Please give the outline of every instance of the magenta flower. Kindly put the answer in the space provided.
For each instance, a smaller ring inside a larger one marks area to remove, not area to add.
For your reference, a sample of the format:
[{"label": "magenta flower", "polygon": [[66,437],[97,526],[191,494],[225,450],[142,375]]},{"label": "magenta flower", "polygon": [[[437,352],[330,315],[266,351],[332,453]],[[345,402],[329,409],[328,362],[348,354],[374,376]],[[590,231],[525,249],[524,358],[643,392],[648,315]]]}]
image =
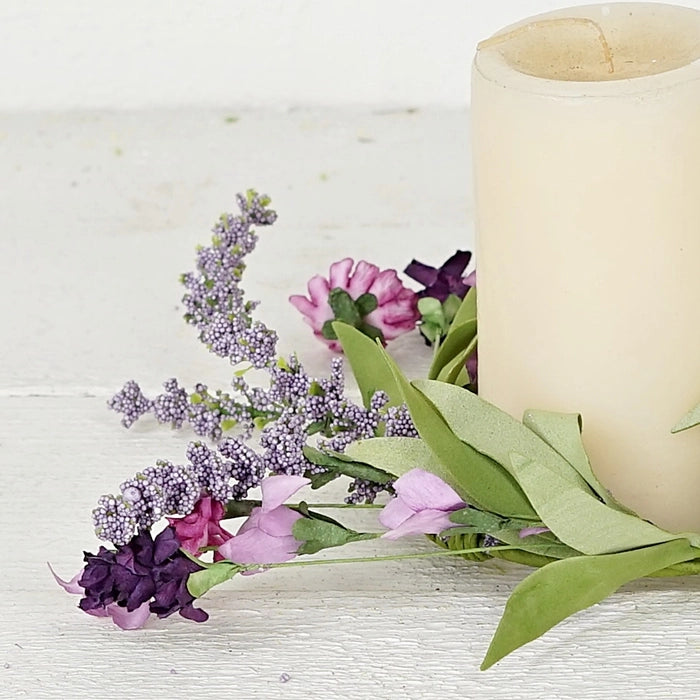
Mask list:
[{"label": "magenta flower", "polygon": [[[203,547],[219,546],[234,536],[221,527],[220,522],[225,513],[224,505],[210,496],[205,496],[198,500],[192,512],[183,518],[167,518],[170,525],[174,527],[177,538],[181,544],[181,548],[194,555],[199,555]],[[215,551],[215,559],[220,558]]]},{"label": "magenta flower", "polygon": [[397,539],[404,536],[416,534],[437,534],[456,525],[449,518],[450,513],[463,508],[467,505],[452,488],[433,473],[417,468],[404,474],[393,484],[397,495],[381,510],[379,517],[380,524],[390,529],[382,537],[389,539]]},{"label": "magenta flower", "polygon": [[348,323],[372,338],[379,338],[383,344],[414,328],[420,316],[417,307],[417,294],[402,285],[395,270],[391,269],[380,271],[378,267],[363,260],[359,261],[353,270],[354,262],[353,258],[345,258],[331,265],[328,279],[318,275],[311,278],[307,286],[309,296],[293,295],[288,299],[303,315],[317,337],[335,351],[342,349],[330,324],[336,320]]},{"label": "magenta flower", "polygon": [[293,536],[292,529],[295,522],[303,516],[298,512],[284,505],[284,502],[301,488],[310,483],[309,479],[300,476],[276,475],[263,479],[261,483],[262,495],[262,506],[254,508],[235,536],[220,545],[218,553],[225,558],[238,564],[267,564],[284,562],[293,559],[302,543]]}]

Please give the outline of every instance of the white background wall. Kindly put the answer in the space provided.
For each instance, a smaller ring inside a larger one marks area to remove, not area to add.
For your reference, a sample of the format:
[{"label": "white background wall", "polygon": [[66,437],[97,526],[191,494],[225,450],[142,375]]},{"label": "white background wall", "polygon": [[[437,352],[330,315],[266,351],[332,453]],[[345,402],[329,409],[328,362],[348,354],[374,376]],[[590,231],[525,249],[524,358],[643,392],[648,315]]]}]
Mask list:
[{"label": "white background wall", "polygon": [[[0,0],[0,109],[132,108],[194,104],[225,106],[266,106],[360,104],[461,106],[468,102],[468,69],[476,42],[517,19],[568,4],[563,0],[180,0]],[[684,0],[687,5],[700,9],[700,0]]]}]

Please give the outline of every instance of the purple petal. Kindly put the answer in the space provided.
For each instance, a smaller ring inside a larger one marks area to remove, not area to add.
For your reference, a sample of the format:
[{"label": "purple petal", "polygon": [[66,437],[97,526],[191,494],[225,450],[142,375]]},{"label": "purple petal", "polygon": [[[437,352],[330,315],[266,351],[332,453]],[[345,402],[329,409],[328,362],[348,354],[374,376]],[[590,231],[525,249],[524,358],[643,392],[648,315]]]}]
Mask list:
[{"label": "purple petal", "polygon": [[472,253],[468,251],[462,251],[458,250],[441,266],[440,271],[452,277],[457,277],[461,276],[472,257]]},{"label": "purple petal", "polygon": [[385,505],[379,514],[379,522],[385,527],[389,529],[394,529],[398,527],[406,520],[416,513],[399,497],[395,497]]},{"label": "purple petal", "polygon": [[468,286],[471,287],[475,287],[476,285],[476,270],[473,270],[468,276],[463,279],[463,283]]},{"label": "purple petal", "polygon": [[439,272],[433,267],[425,264],[413,259],[409,265],[404,269],[404,273],[421,284],[427,287],[435,283]]},{"label": "purple petal", "polygon": [[406,520],[399,526],[382,535],[383,538],[392,540],[409,535],[420,534],[437,534],[449,528],[455,527],[455,523],[449,520],[449,514],[441,510],[436,510],[428,509],[415,514]]},{"label": "purple petal", "polygon": [[83,574],[82,568],[71,580],[67,581],[61,579],[55,572],[50,563],[46,562],[55,580],[67,593],[74,594],[78,594],[82,595],[84,592],[84,588],[77,583]]},{"label": "purple petal", "polygon": [[288,475],[275,475],[263,479],[261,483],[262,495],[262,509],[264,512],[273,510],[281,505],[296,492],[304,486],[312,482],[308,479],[300,476]]},{"label": "purple petal", "polygon": [[408,507],[415,511],[420,511],[426,509],[432,509],[446,511],[454,510],[467,506],[451,487],[433,473],[416,468],[401,476],[394,484],[394,489]]},{"label": "purple petal", "polygon": [[527,528],[524,528],[519,531],[519,536],[521,539],[532,535],[536,535],[550,532],[550,529],[546,527],[531,527]]},{"label": "purple petal", "polygon": [[302,543],[290,535],[285,537],[274,537],[259,529],[254,529],[234,537],[219,547],[219,552],[227,559],[239,564],[263,564],[284,562],[294,558],[299,547]]},{"label": "purple petal", "polygon": [[148,602],[144,602],[141,606],[130,612],[127,609],[116,604],[111,604],[107,606],[106,610],[116,625],[122,629],[129,630],[138,629],[144,625],[150,614]]}]

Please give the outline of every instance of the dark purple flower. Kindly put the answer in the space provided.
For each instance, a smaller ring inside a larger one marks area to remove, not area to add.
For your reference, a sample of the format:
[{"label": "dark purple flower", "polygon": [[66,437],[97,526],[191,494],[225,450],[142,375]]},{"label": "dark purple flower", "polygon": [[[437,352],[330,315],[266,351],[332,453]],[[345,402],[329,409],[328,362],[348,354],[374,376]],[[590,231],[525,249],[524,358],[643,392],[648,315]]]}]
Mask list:
[{"label": "dark purple flower", "polygon": [[101,546],[97,554],[85,553],[86,565],[76,584],[83,589],[83,596],[78,606],[86,612],[94,614],[113,609],[114,605],[123,608],[128,613],[145,608],[147,603],[149,611],[160,617],[166,617],[176,612],[189,619],[200,622],[204,621],[209,617],[205,611],[193,607],[194,598],[187,589],[187,580],[190,574],[203,568],[182,553],[174,528],[168,527],[153,540],[150,531],[141,531],[125,545],[119,547],[116,551]]},{"label": "dark purple flower", "polygon": [[419,297],[432,297],[444,302],[451,293],[462,299],[470,288],[475,285],[475,277],[474,273],[464,277],[464,272],[472,257],[472,252],[458,250],[437,269],[414,259],[405,269],[404,273],[421,284],[426,288],[417,293]]}]

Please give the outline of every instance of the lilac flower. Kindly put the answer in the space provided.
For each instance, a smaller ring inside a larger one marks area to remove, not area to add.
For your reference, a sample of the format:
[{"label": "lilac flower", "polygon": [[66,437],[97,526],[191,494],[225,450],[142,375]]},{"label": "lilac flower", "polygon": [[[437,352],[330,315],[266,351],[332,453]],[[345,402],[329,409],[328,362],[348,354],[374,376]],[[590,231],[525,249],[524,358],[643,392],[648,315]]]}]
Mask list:
[{"label": "lilac flower", "polygon": [[434,474],[417,468],[406,473],[393,483],[397,496],[382,509],[379,516],[379,522],[390,530],[382,536],[388,539],[394,539],[413,534],[437,534],[455,525],[449,519],[450,512],[466,507],[466,504],[451,487]]},{"label": "lilac flower", "polygon": [[193,606],[195,598],[187,591],[187,580],[190,574],[203,568],[180,552],[180,543],[175,534],[175,529],[168,527],[154,539],[148,531],[143,531],[115,551],[101,546],[97,554],[85,553],[86,567],[69,582],[55,578],[67,592],[83,594],[78,607],[90,614],[101,616],[110,616],[116,624],[125,629],[132,629],[142,626],[151,613],[163,618],[177,611],[182,616],[198,622],[204,622],[208,617],[206,612]]},{"label": "lilac flower", "polygon": [[239,284],[245,268],[244,258],[255,248],[257,237],[251,227],[255,225],[271,225],[276,219],[276,213],[268,208],[270,199],[251,190],[244,197],[238,194],[237,199],[241,212],[239,216],[223,214],[213,230],[212,246],[200,248],[197,257],[197,271],[183,275],[181,281],[188,291],[182,299],[186,309],[185,320],[199,329],[199,339],[215,354],[229,358],[232,364],[247,362],[258,368],[267,367],[275,362],[277,334],[252,317],[251,313],[257,306],[257,302],[246,302]]},{"label": "lilac flower", "polygon": [[205,496],[198,501],[192,513],[182,518],[168,518],[169,525],[174,528],[176,536],[180,543],[182,549],[198,557],[204,547],[219,546],[232,537],[232,534],[221,527],[220,522],[224,515],[225,511],[224,505],[210,496]]},{"label": "lilac flower", "polygon": [[295,522],[303,516],[298,512],[284,505],[284,502],[305,485],[309,484],[311,480],[298,476],[277,475],[265,478],[262,482],[262,505],[254,509],[234,537],[221,545],[218,551],[224,558],[240,564],[266,564],[283,562],[293,559],[302,543],[293,536],[292,529]]},{"label": "lilac flower", "polygon": [[309,296],[293,295],[288,299],[303,315],[317,337],[335,351],[340,351],[341,347],[330,325],[333,320],[340,320],[354,326],[371,337],[379,338],[385,343],[414,328],[419,317],[416,295],[401,283],[395,270],[383,270],[363,260],[359,261],[353,271],[354,262],[352,258],[345,258],[331,265],[328,280],[319,275],[312,277],[307,286]]},{"label": "lilac flower", "polygon": [[414,259],[403,272],[413,279],[424,285],[424,289],[417,293],[419,297],[433,297],[444,303],[450,294],[454,294],[462,300],[471,286],[475,286],[475,272],[465,277],[463,274],[472,257],[472,252],[459,250],[437,269]]},{"label": "lilac flower", "polygon": [[140,387],[135,381],[132,380],[125,383],[122,389],[108,401],[108,406],[112,409],[123,414],[122,423],[127,429],[142,415],[153,410],[153,402],[147,399],[143,394]]}]

